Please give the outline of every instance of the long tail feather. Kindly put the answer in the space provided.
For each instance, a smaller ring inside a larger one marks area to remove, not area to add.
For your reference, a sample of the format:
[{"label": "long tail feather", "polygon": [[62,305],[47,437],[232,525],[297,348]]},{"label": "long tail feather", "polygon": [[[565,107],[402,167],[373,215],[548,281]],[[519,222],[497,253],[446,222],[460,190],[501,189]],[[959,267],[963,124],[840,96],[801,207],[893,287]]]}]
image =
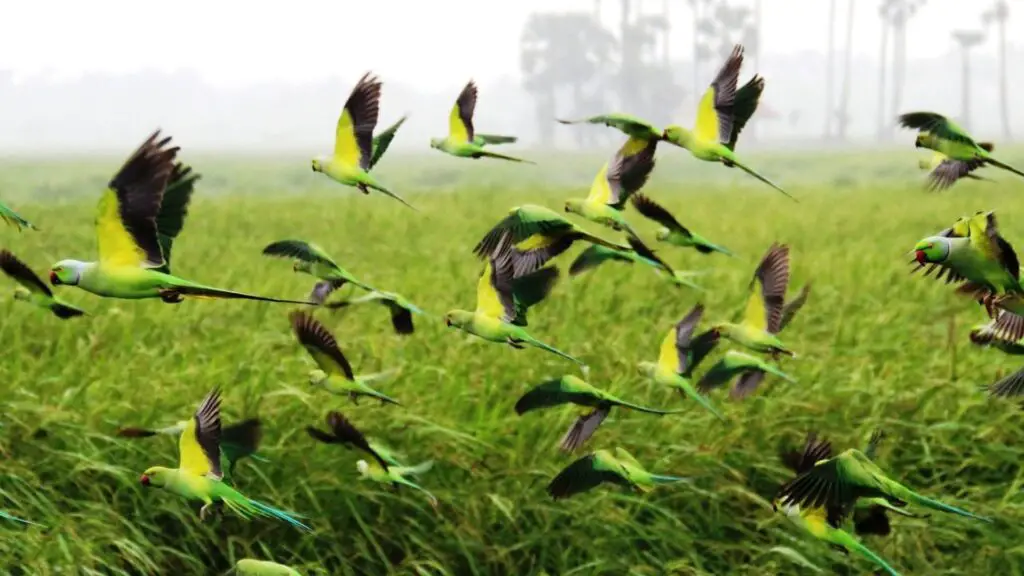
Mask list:
[{"label": "long tail feather", "polygon": [[237,299],[278,303],[296,304],[303,305],[318,305],[314,302],[272,298],[259,296],[238,292],[196,285],[197,286],[189,286],[178,286],[166,291],[183,295],[202,298]]},{"label": "long tail feather", "polygon": [[863,557],[873,562],[881,568],[891,576],[901,576],[898,572],[883,559],[847,533],[836,530],[842,536],[835,538],[836,543],[846,548],[859,554]]},{"label": "long tail feather", "polygon": [[673,476],[669,475],[663,475],[651,474],[650,477],[655,484],[668,484],[684,482],[690,482],[689,478]]},{"label": "long tail feather", "polygon": [[692,399],[714,415],[722,422],[726,422],[727,420],[710,402],[708,398],[695,390],[692,386],[687,383],[682,383],[679,387],[680,392]]},{"label": "long tail feather", "polygon": [[485,150],[480,150],[479,153],[481,156],[499,159],[521,163],[536,164],[536,163],[532,161],[511,156],[489,151]]},{"label": "long tail feather", "polygon": [[564,352],[535,339],[532,338],[525,341],[531,345],[576,363],[581,366],[587,366],[583,361],[572,356]]},{"label": "long tail feather", "polygon": [[910,492],[909,502],[936,510],[954,514],[988,523],[993,523],[992,519],[987,517],[981,516],[970,512],[921,495],[916,493]]},{"label": "long tail feather", "polygon": [[1011,172],[1020,176],[1024,177],[1024,173],[1018,169],[1014,167],[1004,163],[990,156],[986,157],[986,161],[991,164],[1003,169]]},{"label": "long tail feather", "polygon": [[763,176],[751,168],[739,162],[733,157],[732,163],[747,173],[780,192],[795,202],[799,202],[798,200],[769,179]]},{"label": "long tail feather", "polygon": [[282,520],[299,529],[308,532],[312,532],[311,528],[298,520],[296,517],[300,515],[281,510],[261,502],[251,499],[247,499],[247,503],[250,505],[262,515],[267,517],[271,517]]}]

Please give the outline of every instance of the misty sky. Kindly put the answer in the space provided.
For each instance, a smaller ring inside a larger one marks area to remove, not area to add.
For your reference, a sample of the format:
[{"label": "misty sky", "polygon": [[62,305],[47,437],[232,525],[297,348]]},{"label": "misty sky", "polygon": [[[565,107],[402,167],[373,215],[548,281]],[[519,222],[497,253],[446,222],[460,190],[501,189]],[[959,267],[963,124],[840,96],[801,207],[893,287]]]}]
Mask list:
[{"label": "misty sky", "polygon": [[[172,4],[131,0],[42,0],[7,4],[0,15],[0,70],[65,78],[86,72],[129,73],[148,67],[166,71],[191,67],[216,86],[237,86],[262,81],[309,82],[337,76],[353,78],[370,68],[386,79],[400,80],[430,91],[462,84],[470,75],[485,83],[506,75],[518,77],[518,38],[528,14],[534,11],[593,10],[593,0],[370,0],[299,0],[276,2],[175,0]],[[826,48],[827,0],[762,0],[764,41],[770,56]],[[944,55],[954,48],[947,31],[959,25],[981,27],[973,13],[963,23],[965,0],[930,0],[909,28],[909,58]],[[857,31],[854,52],[875,58],[880,42],[876,0],[856,0]],[[689,57],[691,16],[685,0],[669,0],[675,11],[672,57]],[[619,2],[604,0],[603,19],[609,24],[618,20]],[[1024,17],[1010,18],[1008,38],[1024,37]],[[662,0],[633,0],[645,11],[661,10]],[[995,51],[991,40],[977,50],[979,54]],[[838,1],[840,14],[845,16],[846,0]]]}]

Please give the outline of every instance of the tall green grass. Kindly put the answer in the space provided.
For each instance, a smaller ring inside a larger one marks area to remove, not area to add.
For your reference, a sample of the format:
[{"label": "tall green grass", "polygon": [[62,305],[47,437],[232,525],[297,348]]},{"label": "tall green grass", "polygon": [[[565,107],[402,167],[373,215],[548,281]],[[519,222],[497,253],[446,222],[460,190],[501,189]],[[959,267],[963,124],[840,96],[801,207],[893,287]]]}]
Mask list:
[{"label": "tall green grass", "polygon": [[[924,519],[895,519],[893,536],[865,541],[906,574],[1024,574],[1023,415],[1016,404],[989,400],[977,388],[1019,368],[1019,360],[970,346],[966,332],[984,313],[942,283],[908,274],[907,253],[915,241],[978,209],[997,209],[1005,236],[1024,247],[1024,185],[1001,173],[998,184],[967,183],[939,196],[920,191],[911,159],[808,160],[760,161],[766,173],[788,183],[799,204],[731,174],[691,183],[689,173],[708,174],[707,167],[665,155],[647,192],[673,210],[683,223],[736,252],[735,259],[657,245],[665,259],[682,269],[703,270],[704,292],[676,288],[643,267],[610,264],[575,279],[565,278],[530,317],[533,334],[589,362],[592,382],[643,404],[692,409],[665,418],[617,411],[597,432],[587,449],[625,447],[652,471],[690,477],[694,482],[636,497],[610,487],[554,504],[543,488],[572,458],[557,452],[556,443],[577,412],[569,407],[517,416],[511,406],[530,385],[576,369],[556,356],[468,339],[439,320],[449,308],[473,308],[480,264],[470,253],[475,242],[513,205],[530,202],[560,208],[565,197],[583,195],[600,159],[528,176],[528,168],[434,159],[403,172],[401,159],[385,160],[381,177],[424,211],[419,215],[391,200],[333,186],[296,164],[190,159],[204,175],[173,259],[176,274],[212,285],[289,298],[304,297],[313,281],[259,252],[270,241],[292,237],[318,242],[356,275],[375,286],[403,294],[434,315],[417,319],[412,337],[394,335],[383,307],[361,306],[339,314],[317,310],[359,373],[401,367],[401,376],[379,387],[405,404],[391,408],[329,395],[306,384],[310,360],[289,332],[287,305],[190,300],[180,305],[100,299],[70,288],[60,293],[91,316],[64,322],[6,298],[0,309],[0,507],[47,528],[0,524],[0,571],[16,574],[207,574],[223,572],[240,556],[270,558],[311,574],[811,574],[787,548],[828,573],[864,574],[871,566],[805,537],[771,512],[770,497],[788,475],[775,454],[780,447],[799,445],[809,429],[830,437],[837,449],[864,444],[874,426],[889,432],[877,459],[884,468],[920,491],[999,519],[991,526],[939,515]],[[713,399],[731,420],[725,425],[673,392],[648,385],[635,371],[635,362],[656,358],[662,334],[696,302],[706,303],[708,319],[727,318],[743,303],[747,282],[761,255],[773,240],[791,245],[792,291],[813,281],[811,300],[783,335],[800,357],[783,363],[796,385],[768,378],[754,397],[738,403],[717,392]],[[194,509],[169,493],[140,487],[138,477],[148,466],[177,464],[176,442],[166,437],[132,442],[111,437],[118,425],[165,425],[188,416],[214,385],[223,387],[225,423],[256,415],[265,420],[264,462],[244,461],[237,471],[238,486],[247,495],[308,516],[313,536],[267,520],[243,521],[227,514],[201,524]],[[0,229],[0,242],[42,274],[59,258],[93,258],[92,206],[115,161],[9,165],[0,178],[3,197],[44,230],[37,233]],[[420,495],[358,481],[353,452],[312,442],[302,428],[320,423],[328,410],[340,410],[365,432],[399,449],[410,463],[433,458],[438,464],[420,480],[443,501],[436,514]],[[631,221],[653,242],[653,227],[633,212]],[[556,261],[563,271],[581,247]]]}]

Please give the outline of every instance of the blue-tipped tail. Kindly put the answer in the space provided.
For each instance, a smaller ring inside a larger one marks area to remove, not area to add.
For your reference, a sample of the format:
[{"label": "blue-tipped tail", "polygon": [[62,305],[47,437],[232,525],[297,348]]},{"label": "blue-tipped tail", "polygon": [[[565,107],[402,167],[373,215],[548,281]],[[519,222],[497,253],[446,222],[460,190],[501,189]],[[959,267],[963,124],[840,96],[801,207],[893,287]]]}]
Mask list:
[{"label": "blue-tipped tail", "polygon": [[282,520],[299,529],[308,532],[312,532],[311,528],[298,520],[296,519],[299,515],[294,513],[283,511],[261,502],[252,499],[248,499],[248,503],[252,505],[260,514],[266,517],[270,517]]},{"label": "blue-tipped tail", "polygon": [[992,519],[987,517],[981,516],[970,512],[944,503],[937,500],[931,499],[919,494],[913,493],[911,502],[928,508],[954,514],[988,523],[993,523]]},{"label": "blue-tipped tail", "polygon": [[663,475],[651,474],[650,476],[652,480],[655,484],[669,484],[683,482],[690,482],[690,478],[672,476],[668,475]]}]

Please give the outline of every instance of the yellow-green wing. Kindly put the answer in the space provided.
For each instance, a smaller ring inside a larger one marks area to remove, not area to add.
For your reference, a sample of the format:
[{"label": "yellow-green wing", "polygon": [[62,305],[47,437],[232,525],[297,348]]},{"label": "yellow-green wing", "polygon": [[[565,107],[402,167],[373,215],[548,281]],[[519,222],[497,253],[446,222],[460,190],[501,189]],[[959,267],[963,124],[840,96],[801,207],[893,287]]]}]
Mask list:
[{"label": "yellow-green wing", "polygon": [[738,76],[743,60],[743,49],[742,45],[736,45],[729,57],[716,76],[699,103],[694,132],[699,139],[705,142],[717,142],[725,144],[730,142],[733,130],[733,105],[735,101],[738,84]]},{"label": "yellow-green wing", "polygon": [[474,138],[473,118],[477,99],[478,90],[474,81],[470,80],[462,90],[450,113],[449,122],[449,140],[453,142],[466,143],[472,142]]},{"label": "yellow-green wing", "polygon": [[508,321],[516,317],[516,308],[512,291],[513,269],[513,261],[511,248],[507,244],[507,238],[502,241],[503,246],[490,257],[478,282],[477,293],[477,305],[476,312],[490,317]]},{"label": "yellow-green wing", "polygon": [[1015,278],[1019,278],[1019,260],[1012,246],[1000,235],[995,213],[990,211],[988,212],[979,212],[969,219],[969,240],[971,245],[975,247],[991,261],[997,262]]},{"label": "yellow-green wing", "polygon": [[378,121],[381,90],[381,83],[377,77],[368,72],[357,83],[345,104],[336,126],[335,143],[333,159],[348,166],[357,166],[363,170],[369,170],[373,149],[373,132]]},{"label": "yellow-green wing", "polygon": [[608,181],[608,172],[610,161],[603,165],[593,180],[587,199],[589,201],[599,202],[603,204],[607,204],[611,196],[611,192]]},{"label": "yellow-green wing", "polygon": [[752,328],[774,334],[779,332],[782,320],[785,294],[789,279],[789,251],[788,246],[773,243],[759,265],[749,286],[749,296],[742,323]]},{"label": "yellow-green wing", "polygon": [[34,273],[31,269],[8,250],[0,250],[0,270],[30,291],[36,293],[49,297],[53,296],[52,291],[40,277]]},{"label": "yellow-green wing", "polygon": [[319,322],[308,313],[300,310],[295,310],[288,315],[297,339],[312,357],[319,368],[329,375],[341,376],[349,380],[354,380],[354,374],[350,365],[340,349],[334,336]]},{"label": "yellow-green wing", "polygon": [[220,410],[221,402],[219,389],[215,388],[206,396],[193,417],[183,429],[179,442],[180,461],[179,468],[199,476],[208,476],[220,479],[222,475],[220,464],[220,448],[221,426]]},{"label": "yellow-green wing", "polygon": [[677,333],[676,325],[667,331],[661,343],[658,360],[658,366],[665,370],[669,370],[675,373],[681,372],[681,365],[676,345]]},{"label": "yellow-green wing", "polygon": [[158,129],[135,151],[110,181],[98,204],[95,222],[99,262],[105,265],[112,266],[158,268],[165,264],[159,240],[156,222],[165,188],[173,170],[178,147],[164,148],[170,143],[171,137],[161,138]]}]

